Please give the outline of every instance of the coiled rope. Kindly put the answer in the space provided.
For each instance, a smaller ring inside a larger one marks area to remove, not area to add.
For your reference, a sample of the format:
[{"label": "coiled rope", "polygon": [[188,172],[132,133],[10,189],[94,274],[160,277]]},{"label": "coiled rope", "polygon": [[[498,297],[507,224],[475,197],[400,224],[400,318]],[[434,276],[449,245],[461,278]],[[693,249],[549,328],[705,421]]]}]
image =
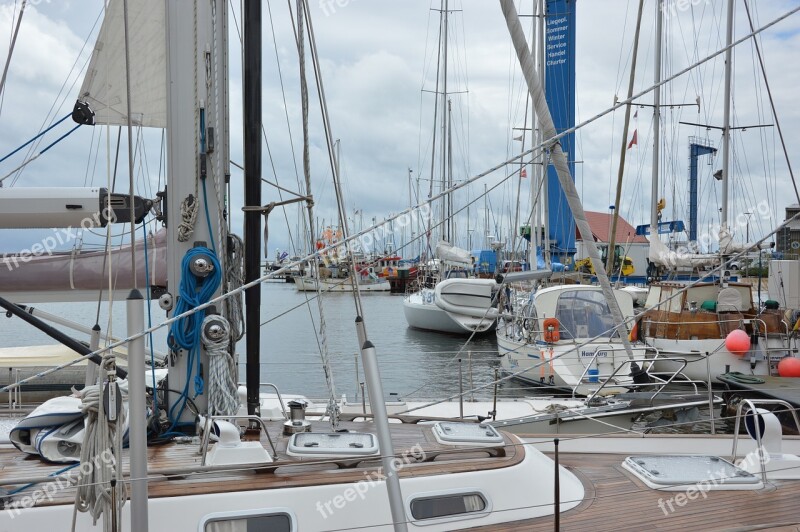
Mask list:
[{"label": "coiled rope", "polygon": [[[126,409],[120,405],[116,421],[109,421],[103,399],[103,390],[105,386],[111,387],[117,383],[107,383],[87,387],[81,392],[82,410],[86,418],[85,436],[81,449],[79,474],[76,487],[75,510],[73,514],[73,528],[74,532],[77,512],[90,512],[95,526],[102,515],[104,530],[110,530],[112,521],[112,505],[115,505],[116,516],[120,516],[123,507],[127,499],[127,489],[122,477],[122,468],[117,466],[117,457],[122,457],[122,437],[126,423]],[[101,365],[101,375],[112,375],[115,370],[115,358],[110,350],[103,358]]]},{"label": "coiled rope", "polygon": [[[201,339],[209,358],[208,409],[210,415],[234,415],[238,411],[239,403],[237,392],[238,386],[235,376],[235,363],[233,357],[229,353],[231,333],[231,326],[227,319],[219,315],[205,317],[201,329]],[[214,339],[208,336],[209,325],[213,323],[219,324],[221,328],[221,335]]]},{"label": "coiled rope", "polygon": [[[219,261],[212,251],[204,247],[196,247],[188,251],[182,261],[182,272],[178,298],[173,311],[173,315],[180,315],[207,303],[214,295],[220,285],[222,273]],[[199,346],[201,339],[202,324],[205,317],[204,309],[172,323],[168,337],[169,348],[174,351],[182,349],[188,351],[187,372],[186,383],[179,399],[170,408],[169,417],[172,421],[170,431],[177,426],[189,398],[189,385],[193,381],[195,397],[204,393],[204,383],[201,375]],[[212,264],[207,276],[203,277],[195,275],[191,268],[194,261],[199,258],[208,259]]]},{"label": "coiled rope", "polygon": [[[220,264],[216,256],[210,249],[203,247],[198,247],[188,250],[182,261],[182,271],[178,297],[173,312],[176,316],[182,314],[209,301],[219,287],[222,273]],[[171,349],[181,348],[188,351],[193,349],[198,345],[200,338],[200,327],[205,317],[205,309],[176,321],[171,326],[168,340]],[[213,267],[207,277],[197,277],[191,269],[192,262],[200,257],[210,259]]]}]

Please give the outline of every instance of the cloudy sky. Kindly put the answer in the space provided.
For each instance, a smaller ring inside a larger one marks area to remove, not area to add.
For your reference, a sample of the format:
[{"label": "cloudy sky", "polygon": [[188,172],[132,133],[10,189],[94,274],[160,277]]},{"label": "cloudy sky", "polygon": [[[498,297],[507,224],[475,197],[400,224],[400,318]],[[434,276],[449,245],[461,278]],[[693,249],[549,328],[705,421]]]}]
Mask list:
[{"label": "cloudy sky", "polygon": [[[431,173],[431,146],[439,16],[439,1],[345,0],[310,2],[334,137],[341,139],[341,162],[348,216],[365,226],[409,206],[409,182],[426,197]],[[521,148],[513,128],[524,127],[525,93],[499,4],[492,0],[450,0],[450,89],[453,93],[453,175],[460,181],[508,159]],[[0,154],[8,153],[72,109],[99,23],[102,0],[29,0],[0,106]],[[579,0],[577,4],[577,122],[603,112],[627,92],[637,4],[635,0]],[[265,151],[264,176],[295,190],[302,149],[298,66],[287,2],[271,1],[264,17],[264,123],[271,156]],[[698,135],[720,145],[720,131],[683,125],[679,121],[722,124],[723,60],[718,58],[670,84],[663,92],[662,103],[701,105],[664,110],[661,195],[667,199],[666,219],[687,219],[688,137]],[[761,236],[782,220],[785,206],[796,201],[775,126],[735,133],[731,215],[751,211],[750,236]],[[800,79],[800,15],[768,30],[758,39],[793,167],[799,167],[800,111],[795,101]],[[6,183],[15,186],[80,186],[106,182],[105,133],[83,127]],[[587,210],[606,211],[613,202],[625,110],[619,110],[578,132],[576,182]],[[669,76],[724,45],[724,1],[690,0],[668,11],[663,72]],[[651,170],[651,108],[641,108],[629,128],[638,131],[639,146],[629,150],[621,213],[634,225],[649,221]],[[518,182],[512,177],[456,220],[457,244],[483,246],[486,218],[491,232],[506,240],[515,208]],[[734,126],[774,124],[754,49],[750,43],[738,47],[735,55]],[[318,110],[312,98],[312,172],[320,222],[331,223],[335,214],[333,191]],[[241,87],[237,25],[241,25],[238,2],[233,2],[231,25],[232,160],[241,162]],[[637,92],[653,84],[654,0],[646,0],[635,87]],[[722,165],[720,156],[701,164],[700,227],[719,223],[720,189],[710,175]],[[159,182],[160,132],[145,131],[147,159],[137,162],[140,193],[152,196]],[[749,1],[757,28],[798,5],[797,0]],[[272,215],[269,249],[289,247],[289,231],[295,232],[297,215],[289,209],[284,220]],[[20,1],[1,0],[0,35],[4,59]],[[506,178],[516,167],[499,171],[455,198],[458,208]],[[34,233],[4,230],[0,232],[0,252],[25,248],[38,238]],[[750,32],[741,0],[737,4],[735,36]],[[0,164],[2,177],[23,161],[25,150]],[[234,170],[233,206],[241,206],[241,174]],[[47,136],[40,149],[72,127],[66,121]],[[527,216],[530,179],[523,180],[521,210]],[[531,13],[531,0],[518,2],[520,13]],[[274,189],[264,186],[264,199],[277,199]],[[234,208],[234,228],[242,224],[238,208]]]}]

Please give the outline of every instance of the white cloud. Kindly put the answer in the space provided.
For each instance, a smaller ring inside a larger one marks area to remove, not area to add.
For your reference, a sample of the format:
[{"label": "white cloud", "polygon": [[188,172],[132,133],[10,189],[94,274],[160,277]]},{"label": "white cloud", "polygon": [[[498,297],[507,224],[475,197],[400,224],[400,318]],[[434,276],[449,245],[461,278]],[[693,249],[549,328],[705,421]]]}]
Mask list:
[{"label": "white cloud", "polygon": [[[321,59],[334,136],[342,139],[342,160],[348,212],[361,207],[367,220],[401,210],[408,203],[407,169],[428,178],[433,98],[419,89],[431,89],[438,24],[437,2],[352,1],[327,17],[315,2],[310,3]],[[469,88],[469,94],[455,97],[457,169],[477,173],[503,160],[520,146],[510,141],[512,127],[521,126],[524,93],[503,19],[496,2],[464,0],[453,17],[453,69],[460,74],[452,86]],[[101,5],[98,0],[85,0],[65,9],[63,3],[44,3],[27,13],[10,71],[1,119],[0,148],[5,154],[37,130],[75,59]],[[636,4],[633,0],[583,1],[578,3],[578,59],[577,68],[579,121],[607,109],[615,95],[624,96]],[[271,5],[286,94],[286,111],[280,89],[269,23],[264,30],[264,122],[280,184],[295,189],[295,163],[300,167],[301,140],[298,66],[285,4]],[[706,132],[677,124],[678,120],[721,123],[721,61],[720,57],[664,90],[663,101],[683,103],[702,97],[700,118],[692,109],[665,111],[664,189],[678,216],[685,219],[688,137]],[[736,144],[740,184],[733,190],[734,209],[744,210],[752,198],[767,193],[780,221],[783,207],[794,199],[785,164],[770,130],[748,130]],[[588,210],[606,210],[612,195],[620,149],[623,112],[619,111],[587,127],[578,134],[578,186]],[[793,102],[800,77],[795,60],[800,54],[800,21],[795,17],[764,34],[762,41],[770,81],[789,143],[799,138],[800,111]],[[722,45],[722,3],[703,3],[667,22],[666,73],[673,73]],[[62,184],[79,186],[84,182],[92,131],[80,131],[26,170],[20,185]],[[647,220],[650,184],[649,109],[638,110],[639,150],[630,150],[622,212],[635,224]],[[771,122],[759,76],[755,75],[749,44],[737,50],[736,121],[740,124]],[[318,215],[330,222],[336,212],[315,92],[311,91],[312,168]],[[240,50],[235,40],[231,45],[232,158],[241,163]],[[650,86],[652,78],[653,12],[645,12],[637,90]],[[794,6],[791,0],[751,4],[761,25]],[[508,218],[516,181],[493,193],[491,202],[497,218]],[[282,217],[272,216],[270,249],[288,245]],[[235,227],[240,227],[242,194],[238,171],[234,170],[232,213]],[[0,42],[9,42],[11,7],[0,6]],[[713,186],[707,171],[703,178],[704,205],[714,205]],[[158,162],[158,135],[151,135],[150,166]],[[285,111],[291,123],[296,161],[292,160]],[[738,14],[736,35],[746,33],[744,14]],[[265,152],[264,177],[274,178]],[[57,115],[70,111],[74,91]],[[95,179],[100,181],[105,164],[102,155]],[[700,36],[695,46],[688,37],[695,28]],[[275,191],[266,187],[263,198],[275,198]],[[472,227],[482,222],[473,209]],[[704,210],[706,224],[716,208]],[[529,2],[521,2],[520,12],[529,12]],[[482,182],[469,195],[474,198],[483,188]],[[14,162],[10,160],[0,165],[0,174]],[[488,178],[490,186],[505,174]],[[231,39],[236,39],[235,27],[231,24]],[[421,181],[424,196],[428,185]]]}]

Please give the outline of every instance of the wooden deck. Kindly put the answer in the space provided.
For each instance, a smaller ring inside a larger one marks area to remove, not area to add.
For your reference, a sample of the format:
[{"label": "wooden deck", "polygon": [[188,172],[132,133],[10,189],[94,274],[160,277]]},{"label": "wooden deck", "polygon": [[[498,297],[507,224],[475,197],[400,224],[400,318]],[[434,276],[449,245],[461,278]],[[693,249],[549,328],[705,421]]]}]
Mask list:
[{"label": "wooden deck", "polygon": [[[800,531],[800,481],[772,481],[765,489],[757,491],[709,491],[704,494],[695,492],[695,500],[686,499],[684,491],[656,491],[646,487],[621,466],[625,455],[608,455],[560,454],[560,463],[581,478],[586,490],[584,503],[560,516],[560,530],[603,532],[604,531],[683,530],[708,531],[716,530],[739,531],[761,530]],[[549,517],[502,525],[474,528],[469,530],[499,532],[522,531],[554,531],[554,519]],[[548,479],[549,484],[542,489],[552,489],[552,479]],[[535,505],[535,494],[531,494],[531,503]]]},{"label": "wooden deck", "polygon": [[[800,531],[800,481],[772,481],[761,491],[712,491],[697,494],[694,500],[685,499],[685,492],[654,491],[646,487],[620,466],[626,455],[561,453],[559,463],[574,473],[585,485],[585,498],[577,507],[561,514],[561,530],[623,531],[658,530],[761,530]],[[277,489],[287,487],[354,482],[364,479],[365,474],[378,473],[380,464],[375,458],[360,460],[314,460],[293,458],[286,454],[287,436],[277,438],[279,461],[268,466],[227,467],[201,471],[198,443],[172,443],[148,448],[150,485],[148,494],[155,498],[195,494]],[[446,474],[506,467],[519,463],[524,458],[525,448],[513,445],[507,435],[506,445],[484,450],[457,450],[437,444],[428,426],[410,425],[391,425],[398,456],[419,444],[425,452],[425,459],[400,470],[401,477]],[[36,457],[29,457],[13,449],[0,449],[0,483],[19,478],[19,486],[32,479],[44,477],[63,468],[62,464],[44,464]],[[555,529],[553,516],[506,524],[473,528],[479,531],[547,531]],[[37,504],[72,504],[75,492],[70,488],[57,490],[52,501],[44,499]],[[344,423],[339,428],[374,432],[370,423]],[[553,478],[538,479],[541,491],[551,491]],[[272,423],[267,426],[273,438],[279,433],[280,423]],[[315,432],[329,431],[326,423],[313,423]],[[537,505],[536,490],[530,492],[530,505]],[[42,484],[22,492],[19,496],[29,495]],[[122,468],[127,471],[127,451]],[[13,490],[15,486],[5,484],[4,489]]]},{"label": "wooden deck", "polygon": [[[154,498],[196,494],[231,492],[354,482],[362,481],[367,474],[378,475],[381,463],[378,457],[337,460],[298,458],[289,456],[286,451],[289,438],[280,434],[282,424],[277,422],[266,425],[278,451],[278,461],[268,465],[228,466],[202,469],[198,443],[172,443],[148,447],[149,496]],[[519,463],[524,457],[524,449],[510,444],[511,440],[506,435],[506,445],[478,450],[462,450],[437,444],[429,426],[420,425],[392,424],[391,429],[396,454],[409,456],[410,464],[400,470],[400,476],[434,475],[502,468]],[[66,464],[47,464],[38,459],[8,447],[0,449],[0,482],[6,490],[11,491],[35,479],[42,479],[64,468]],[[74,488],[58,489],[52,500],[42,499],[37,505],[72,504],[75,494]],[[340,423],[339,429],[376,433],[372,423]],[[327,432],[331,429],[327,423],[311,422],[314,432]],[[424,460],[415,462],[411,450],[419,444],[424,453]],[[129,471],[127,449],[123,457],[123,472]],[[37,487],[20,492],[20,497],[31,494]],[[262,444],[269,450],[269,444],[262,434]],[[13,480],[19,480],[16,484],[7,484]]]}]

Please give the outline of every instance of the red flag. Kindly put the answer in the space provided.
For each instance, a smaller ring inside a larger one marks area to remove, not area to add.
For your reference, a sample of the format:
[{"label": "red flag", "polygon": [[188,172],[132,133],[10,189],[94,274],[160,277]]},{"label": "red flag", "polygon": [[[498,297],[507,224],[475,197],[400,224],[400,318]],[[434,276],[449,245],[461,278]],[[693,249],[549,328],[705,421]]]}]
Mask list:
[{"label": "red flag", "polygon": [[520,172],[520,177],[523,178],[527,178],[527,174],[526,169],[527,168],[523,167]]},{"label": "red flag", "polygon": [[633,136],[627,147],[627,149],[631,149],[634,145],[638,145],[638,129],[634,131]]}]

